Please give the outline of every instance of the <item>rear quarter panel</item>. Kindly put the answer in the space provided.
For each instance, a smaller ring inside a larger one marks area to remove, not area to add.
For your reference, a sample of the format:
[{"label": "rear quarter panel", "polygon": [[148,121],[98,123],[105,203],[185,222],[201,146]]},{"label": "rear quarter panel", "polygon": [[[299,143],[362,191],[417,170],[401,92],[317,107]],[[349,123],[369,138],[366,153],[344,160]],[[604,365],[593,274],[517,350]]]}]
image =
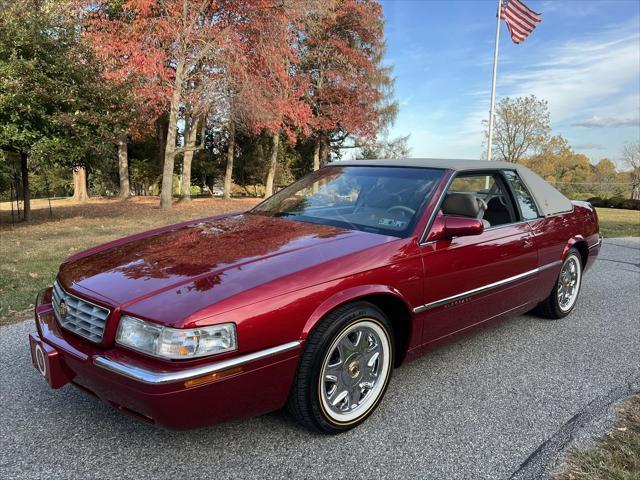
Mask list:
[{"label": "rear quarter panel", "polygon": [[583,266],[585,270],[592,265],[598,253],[600,238],[597,216],[594,208],[586,202],[573,202],[573,211],[534,220],[530,224],[539,254],[539,266],[543,267],[552,264],[556,264],[551,268],[546,268],[540,272],[540,289],[535,293],[540,299],[544,299],[552,289],[561,268],[561,262],[573,246],[579,250],[586,261]]}]

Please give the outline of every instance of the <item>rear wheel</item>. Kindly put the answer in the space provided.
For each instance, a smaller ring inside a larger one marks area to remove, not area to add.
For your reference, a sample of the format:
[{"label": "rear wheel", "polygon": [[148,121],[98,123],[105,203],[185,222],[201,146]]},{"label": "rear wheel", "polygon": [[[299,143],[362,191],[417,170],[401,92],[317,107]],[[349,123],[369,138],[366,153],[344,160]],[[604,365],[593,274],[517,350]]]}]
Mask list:
[{"label": "rear wheel", "polygon": [[537,312],[546,317],[552,319],[558,319],[563,318],[568,315],[572,311],[576,304],[581,286],[582,274],[582,266],[581,255],[576,249],[572,248],[569,251],[562,265],[560,273],[552,291],[549,296],[536,309]]},{"label": "rear wheel", "polygon": [[385,393],[392,370],[394,350],[393,331],[387,318],[378,308],[368,302],[358,302],[340,307],[326,316],[312,332],[306,342],[290,397],[288,407],[293,416],[308,428],[325,433],[340,433],[361,424],[375,409]]}]

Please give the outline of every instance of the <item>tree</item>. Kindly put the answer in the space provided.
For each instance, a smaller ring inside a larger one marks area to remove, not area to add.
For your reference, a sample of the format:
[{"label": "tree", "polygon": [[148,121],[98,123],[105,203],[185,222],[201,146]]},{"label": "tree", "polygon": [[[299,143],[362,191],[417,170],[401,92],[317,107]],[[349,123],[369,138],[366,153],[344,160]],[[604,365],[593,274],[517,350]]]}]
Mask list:
[{"label": "tree", "polygon": [[[224,198],[230,198],[232,188],[234,161],[238,153],[236,137],[247,133],[255,135],[266,129],[270,132],[272,143],[269,171],[276,160],[281,132],[290,133],[293,138],[293,128],[305,122],[300,120],[309,109],[300,99],[302,92],[300,87],[296,92],[296,83],[293,65],[295,61],[292,47],[293,37],[296,32],[300,0],[294,0],[290,2],[265,1],[259,6],[254,7],[251,14],[234,26],[236,50],[229,53],[223,63],[222,78],[220,82],[222,97],[220,117],[227,134],[227,149],[224,182]],[[273,179],[267,172],[267,183],[272,185]]]},{"label": "tree", "polygon": [[308,87],[306,78],[299,68],[299,51],[295,48],[302,26],[302,18],[309,4],[307,0],[293,0],[286,4],[282,4],[269,11],[263,10],[258,12],[254,21],[241,30],[241,35],[246,40],[248,66],[252,88],[245,92],[251,95],[243,101],[249,105],[251,130],[256,131],[267,130],[271,141],[265,184],[265,197],[270,196],[273,192],[281,136],[286,135],[289,140],[295,142],[298,133],[307,133],[307,124],[311,116],[311,109],[304,101],[303,96]]},{"label": "tree", "polygon": [[86,201],[89,197],[87,186],[87,180],[86,167],[83,165],[78,165],[73,168],[73,175],[74,193],[72,199],[75,201],[82,202]]},{"label": "tree", "polygon": [[[493,152],[493,159],[514,163],[519,163],[527,156],[539,151],[547,140],[550,132],[550,122],[547,101],[538,99],[534,94],[526,97],[504,98],[497,104],[494,127]],[[488,139],[488,129],[484,134]]]},{"label": "tree", "polygon": [[410,147],[408,145],[409,135],[392,139],[383,139],[364,146],[358,156],[361,159],[385,159],[406,158],[410,157],[411,151]]},{"label": "tree", "polygon": [[622,155],[622,162],[629,170],[629,174],[631,182],[631,192],[630,197],[631,199],[640,200],[640,142],[625,144]]},{"label": "tree", "polygon": [[[173,179],[179,114],[185,95],[185,86],[190,82],[197,82],[197,76],[204,71],[202,67],[206,62],[227,39],[222,33],[241,11],[244,2],[225,2],[182,0],[127,0],[120,3],[123,14],[113,16],[95,15],[95,29],[111,40],[103,42],[106,54],[111,58],[115,71],[133,71],[152,96],[165,96],[170,99],[167,106],[168,122],[162,174],[161,208],[169,208],[172,203]],[[108,12],[114,2],[106,1],[87,3],[98,12]]]},{"label": "tree", "polygon": [[388,91],[393,82],[390,76],[390,69],[382,66],[381,62],[385,46],[384,42],[383,15],[381,5],[375,0],[341,0],[314,3],[314,9],[305,18],[304,34],[299,43],[302,70],[308,77],[309,87],[305,98],[313,114],[310,124],[314,143],[313,154],[313,168],[317,169],[329,159],[330,150],[340,147],[348,137],[362,137],[372,139],[392,117],[397,108],[394,102],[384,102],[389,98]]},{"label": "tree", "polygon": [[598,194],[608,197],[614,193],[617,181],[619,176],[614,163],[610,160],[606,158],[602,158],[593,168],[594,174],[594,179],[598,184]]},{"label": "tree", "polygon": [[271,146],[266,164],[266,191],[268,196],[272,192],[279,149],[280,137],[285,135],[294,142],[298,133],[304,133],[311,111],[302,98],[305,88],[305,77],[300,74],[298,53],[294,46],[301,27],[300,19],[309,0],[291,0],[287,2],[263,2],[262,7],[255,8],[248,19],[237,23],[233,30],[237,36],[236,50],[224,61],[224,78],[221,83],[225,94],[224,106],[228,136],[227,166],[225,174],[225,196],[230,196],[236,143],[233,139],[239,134],[247,133],[255,135],[267,131],[271,140]]},{"label": "tree", "polygon": [[[177,146],[178,119],[185,110],[193,111],[196,119],[210,101],[208,87],[222,76],[232,78],[231,87],[225,90],[229,93],[229,113],[243,112],[242,99],[238,100],[238,91],[234,88],[236,84],[245,85],[244,76],[260,74],[249,70],[242,71],[235,68],[239,65],[248,66],[243,58],[247,53],[247,43],[243,41],[242,31],[259,17],[261,26],[267,25],[272,18],[265,22],[264,11],[270,11],[274,16],[287,14],[280,0],[236,0],[232,1],[196,0],[127,0],[121,3],[125,14],[108,19],[105,30],[112,33],[113,41],[109,42],[111,58],[120,65],[119,69],[129,69],[148,81],[142,83],[166,95],[169,100],[166,112],[168,120],[163,166],[161,197],[161,208],[171,207],[175,156],[178,151]],[[106,7],[114,2],[106,0],[98,3]],[[233,131],[239,125],[234,121]],[[229,145],[233,148],[234,142],[230,140]],[[96,1],[90,1],[93,9]],[[239,73],[240,79],[233,78]]]},{"label": "tree", "polygon": [[[198,131],[202,126],[203,133],[206,126],[206,115],[204,114],[196,118],[193,114],[185,118],[184,137],[183,165],[180,197],[182,202],[191,200],[191,170],[193,158],[197,148],[196,146]],[[204,132],[201,136],[201,146],[204,141]]]},{"label": "tree", "polygon": [[104,154],[103,137],[107,115],[106,105],[113,103],[112,90],[103,87],[97,63],[91,52],[80,40],[67,2],[17,0],[4,6],[0,13],[0,149],[16,153],[21,158],[22,184],[25,221],[30,219],[30,196],[29,171],[38,163],[52,164],[56,163],[78,167],[98,159]]},{"label": "tree", "polygon": [[126,135],[122,134],[118,140],[118,157],[119,189],[119,196],[123,198],[127,198],[131,195],[128,160],[128,144]]},{"label": "tree", "polygon": [[566,196],[588,193],[593,179],[592,164],[587,156],[574,152],[566,139],[560,135],[550,137],[547,142],[540,146],[540,152],[530,157],[522,159],[522,163],[537,173],[549,182],[555,184]]},{"label": "tree", "polygon": [[[112,130],[112,142],[117,145],[117,149],[120,197],[127,198],[131,195],[129,172],[128,145],[130,139],[139,139],[150,134],[167,106],[165,86],[169,73],[169,69],[157,63],[157,59],[142,60],[138,58],[137,43],[123,40],[121,36],[133,26],[131,12],[126,1],[118,0],[98,2],[83,0],[75,0],[79,4],[78,15],[78,22],[82,27],[83,38],[89,42],[101,62],[103,79],[114,91],[118,91],[119,103],[111,106],[109,111]],[[141,72],[139,68],[132,68],[132,65],[148,67]]]}]

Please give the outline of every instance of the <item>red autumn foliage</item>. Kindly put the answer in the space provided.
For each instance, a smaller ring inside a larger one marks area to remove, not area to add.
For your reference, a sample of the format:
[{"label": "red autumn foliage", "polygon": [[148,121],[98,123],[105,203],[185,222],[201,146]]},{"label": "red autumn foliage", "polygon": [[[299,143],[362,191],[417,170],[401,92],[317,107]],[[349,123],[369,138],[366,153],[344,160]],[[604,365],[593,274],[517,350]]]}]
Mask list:
[{"label": "red autumn foliage", "polygon": [[242,100],[245,109],[251,112],[248,118],[249,129],[257,134],[265,128],[273,132],[284,131],[292,142],[299,133],[307,134],[307,125],[311,118],[311,109],[304,99],[305,92],[308,87],[307,78],[300,73],[298,66],[300,62],[299,53],[295,46],[301,27],[305,2],[291,2],[285,7],[284,2],[276,2],[265,8],[256,9],[251,22],[240,23],[237,30],[241,40],[246,64],[243,71],[229,72],[244,80]]},{"label": "red autumn foliage", "polygon": [[138,119],[142,125],[162,115],[168,120],[161,203],[163,207],[170,207],[177,124],[180,118],[190,121],[207,113],[233,123],[232,132],[239,125],[255,135],[266,128],[274,138],[273,151],[277,149],[276,136],[283,131],[292,142],[310,134],[319,141],[330,142],[333,134],[373,138],[384,123],[380,108],[384,70],[380,65],[384,44],[382,7],[375,0],[181,0],[83,0],[87,34],[106,68],[107,78],[129,87],[140,110]]},{"label": "red autumn foliage", "polygon": [[306,35],[302,44],[303,68],[309,78],[310,88],[307,100],[313,111],[313,118],[310,123],[312,131],[324,133],[340,130],[351,134],[373,138],[380,128],[380,113],[377,107],[383,96],[379,84],[382,71],[379,62],[384,49],[383,15],[381,6],[376,0],[344,0],[332,3],[307,22]]}]

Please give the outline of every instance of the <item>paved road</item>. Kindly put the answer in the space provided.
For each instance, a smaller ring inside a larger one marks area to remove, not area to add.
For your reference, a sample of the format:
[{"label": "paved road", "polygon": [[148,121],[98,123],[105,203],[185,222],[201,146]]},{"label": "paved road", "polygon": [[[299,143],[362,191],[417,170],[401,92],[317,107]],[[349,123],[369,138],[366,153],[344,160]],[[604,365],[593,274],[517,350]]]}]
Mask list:
[{"label": "paved road", "polygon": [[0,477],[5,478],[316,478],[392,478],[475,479],[540,478],[566,443],[586,428],[593,428],[614,400],[640,389],[640,240],[614,239],[606,241],[598,264],[587,274],[578,308],[567,320],[553,322],[530,316],[518,317],[443,348],[396,371],[386,397],[376,414],[362,427],[338,437],[319,436],[301,429],[283,412],[190,432],[170,432],[136,422],[71,387],[52,392],[30,365],[26,334],[32,328],[28,322],[0,328]]}]

